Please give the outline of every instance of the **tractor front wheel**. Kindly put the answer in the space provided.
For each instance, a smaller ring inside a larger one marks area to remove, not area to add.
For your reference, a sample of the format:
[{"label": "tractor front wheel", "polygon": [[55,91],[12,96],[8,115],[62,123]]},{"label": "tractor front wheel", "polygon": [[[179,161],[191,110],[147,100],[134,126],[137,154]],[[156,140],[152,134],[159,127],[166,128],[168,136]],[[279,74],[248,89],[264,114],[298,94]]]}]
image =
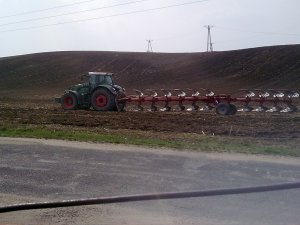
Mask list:
[{"label": "tractor front wheel", "polygon": [[115,97],[109,90],[101,88],[93,92],[91,100],[92,106],[96,111],[113,111],[116,107],[115,101]]},{"label": "tractor front wheel", "polygon": [[78,105],[76,96],[75,95],[70,93],[67,93],[63,95],[61,103],[63,108],[63,109],[68,110],[73,110],[77,109]]}]

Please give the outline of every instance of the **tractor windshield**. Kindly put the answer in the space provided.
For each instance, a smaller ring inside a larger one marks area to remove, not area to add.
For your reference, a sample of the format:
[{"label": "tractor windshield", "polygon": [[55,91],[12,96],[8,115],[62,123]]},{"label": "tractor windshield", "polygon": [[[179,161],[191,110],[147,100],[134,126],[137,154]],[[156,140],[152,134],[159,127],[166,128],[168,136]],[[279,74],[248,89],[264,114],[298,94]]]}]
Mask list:
[{"label": "tractor windshield", "polygon": [[106,84],[113,85],[112,76],[104,76],[104,83]]},{"label": "tractor windshield", "polygon": [[103,76],[103,75],[99,76],[96,76],[95,79],[95,83],[98,84],[102,84],[113,85],[112,77],[108,75]]}]

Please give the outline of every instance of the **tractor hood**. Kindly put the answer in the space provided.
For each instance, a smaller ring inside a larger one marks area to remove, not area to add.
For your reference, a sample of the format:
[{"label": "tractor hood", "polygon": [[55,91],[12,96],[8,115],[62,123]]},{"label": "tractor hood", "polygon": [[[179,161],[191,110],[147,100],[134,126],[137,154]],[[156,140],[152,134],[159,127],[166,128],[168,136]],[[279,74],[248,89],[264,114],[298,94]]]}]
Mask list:
[{"label": "tractor hood", "polygon": [[67,90],[77,91],[83,87],[89,86],[88,83],[83,83],[85,84],[77,84],[72,86]]}]

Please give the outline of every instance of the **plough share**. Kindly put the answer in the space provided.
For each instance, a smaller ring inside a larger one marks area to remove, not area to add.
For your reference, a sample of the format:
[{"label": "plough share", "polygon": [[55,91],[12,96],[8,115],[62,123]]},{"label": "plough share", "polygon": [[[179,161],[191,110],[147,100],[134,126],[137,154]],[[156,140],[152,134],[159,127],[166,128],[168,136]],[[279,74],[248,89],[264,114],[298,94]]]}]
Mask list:
[{"label": "plough share", "polygon": [[[144,91],[138,90],[134,90],[136,94],[117,99],[117,103],[128,103],[133,102],[137,103],[136,111],[143,111],[144,109],[143,104],[150,103],[150,111],[172,111],[171,104],[175,102],[177,104],[176,111],[208,111],[215,108],[217,114],[224,115],[234,115],[237,111],[244,112],[293,112],[297,111],[297,107],[293,103],[292,99],[300,96],[298,92],[287,90],[263,90],[259,89],[251,90],[241,90],[246,95],[243,97],[232,97],[231,95],[221,94],[216,95],[212,90],[201,89],[205,92],[202,96],[198,90],[188,89],[184,91],[180,89],[175,89],[171,90],[163,89],[156,90],[152,89],[148,89]],[[163,103],[163,107],[159,109],[157,104]],[[237,103],[242,106],[238,109],[237,106],[233,103]],[[186,108],[185,104],[191,105],[191,107]],[[160,91],[163,95],[157,95]],[[173,96],[172,91],[177,94]],[[202,108],[198,105],[202,103]],[[266,104],[271,105],[267,108]],[[255,104],[257,108],[253,108]]]}]

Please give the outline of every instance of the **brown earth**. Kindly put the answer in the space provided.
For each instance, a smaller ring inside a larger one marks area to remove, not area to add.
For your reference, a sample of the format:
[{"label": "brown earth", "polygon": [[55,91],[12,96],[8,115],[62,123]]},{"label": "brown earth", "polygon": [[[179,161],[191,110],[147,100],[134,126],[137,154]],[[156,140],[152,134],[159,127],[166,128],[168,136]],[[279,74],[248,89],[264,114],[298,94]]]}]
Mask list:
[{"label": "brown earth", "polygon": [[86,128],[89,130],[99,129],[108,130],[113,130],[124,129],[129,130],[158,132],[159,135],[161,132],[180,133],[193,133],[197,134],[247,137],[269,139],[281,139],[286,142],[289,139],[300,139],[300,113],[285,114],[281,113],[238,113],[233,116],[222,116],[216,115],[214,111],[210,112],[136,112],[132,111],[122,112],[99,112],[91,110],[87,110],[65,111],[58,105],[51,103],[46,103],[43,101],[32,101],[31,103],[19,101],[11,102],[10,100],[0,103],[0,120],[2,124],[7,124],[44,125],[65,126],[71,129],[78,128]]},{"label": "brown earth", "polygon": [[300,89],[300,45],[267,47],[224,52],[204,53],[184,53],[180,54],[156,53],[97,52],[64,52],[42,53],[19,56],[0,58],[0,95],[0,122],[6,124],[39,124],[61,126],[66,126],[92,129],[96,128],[117,130],[122,129],[157,132],[194,133],[199,134],[241,136],[258,138],[279,139],[286,141],[290,139],[296,140],[300,138],[300,120],[299,113],[290,114],[250,113],[239,113],[234,116],[217,116],[214,112],[208,113],[202,113],[174,112],[170,113],[132,112],[126,112],[122,113],[110,112],[101,113],[93,111],[63,111],[60,106],[53,103],[53,97],[62,94],[64,89],[80,81],[80,76],[89,71],[109,71],[115,73],[115,82],[128,89],[153,87],[182,88],[188,87],[193,88],[205,87],[224,92],[234,93],[240,88],[283,88]]},{"label": "brown earth", "polygon": [[0,58],[0,94],[5,97],[11,96],[36,97],[44,96],[49,97],[61,94],[67,87],[80,82],[80,76],[90,71],[106,71],[115,73],[115,82],[128,90],[148,88],[209,88],[221,92],[235,93],[241,88],[288,88],[300,90],[300,45],[287,45],[221,52],[205,53],[140,53],[118,52],[60,52],[42,53]]}]

